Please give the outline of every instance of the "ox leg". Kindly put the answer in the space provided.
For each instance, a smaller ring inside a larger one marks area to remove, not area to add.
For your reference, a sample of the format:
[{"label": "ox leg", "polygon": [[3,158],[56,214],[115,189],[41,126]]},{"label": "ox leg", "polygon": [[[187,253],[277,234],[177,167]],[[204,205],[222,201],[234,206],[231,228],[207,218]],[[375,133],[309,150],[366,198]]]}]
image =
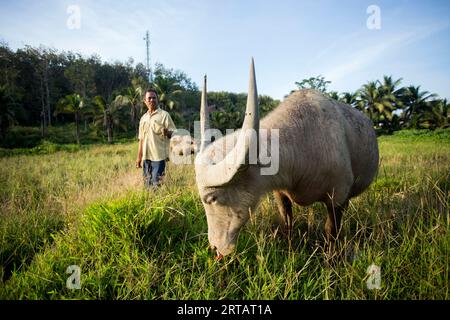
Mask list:
[{"label": "ox leg", "polygon": [[289,240],[291,239],[293,226],[292,223],[293,219],[292,212],[292,203],[290,199],[286,195],[281,192],[275,190],[274,194],[275,198],[279,211],[286,232]]},{"label": "ox leg", "polygon": [[328,215],[325,225],[325,231],[326,237],[328,242],[332,245],[337,238],[339,233],[339,230],[341,225],[341,221],[342,215],[348,205],[348,199],[341,205],[336,205],[332,202],[327,203]]}]

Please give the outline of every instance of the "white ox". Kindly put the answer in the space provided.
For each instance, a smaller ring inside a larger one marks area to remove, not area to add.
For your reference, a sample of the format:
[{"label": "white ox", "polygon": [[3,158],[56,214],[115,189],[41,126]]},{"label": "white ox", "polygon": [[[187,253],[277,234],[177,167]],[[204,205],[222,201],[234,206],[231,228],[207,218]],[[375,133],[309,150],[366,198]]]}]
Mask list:
[{"label": "white ox", "polygon": [[[362,193],[371,183],[377,172],[379,158],[377,139],[370,119],[355,108],[332,99],[315,90],[301,90],[294,92],[260,122],[254,65],[252,60],[250,72],[250,80],[245,119],[241,130],[228,135],[211,143],[208,134],[208,120],[206,94],[206,76],[203,86],[200,117],[201,123],[201,147],[195,163],[197,185],[206,214],[208,226],[208,237],[211,246],[216,249],[218,259],[233,251],[239,231],[249,218],[249,212],[254,209],[263,195],[273,191],[282,218],[290,231],[292,227],[292,204],[309,205],[315,202],[323,202],[327,206],[328,216],[325,226],[326,237],[332,242],[337,236],[343,212],[348,205],[349,199]],[[267,153],[271,158],[269,165],[278,169],[273,174],[264,174],[263,170],[267,168]],[[257,134],[247,136],[246,132],[253,132]],[[257,159],[250,159],[256,154]]]}]

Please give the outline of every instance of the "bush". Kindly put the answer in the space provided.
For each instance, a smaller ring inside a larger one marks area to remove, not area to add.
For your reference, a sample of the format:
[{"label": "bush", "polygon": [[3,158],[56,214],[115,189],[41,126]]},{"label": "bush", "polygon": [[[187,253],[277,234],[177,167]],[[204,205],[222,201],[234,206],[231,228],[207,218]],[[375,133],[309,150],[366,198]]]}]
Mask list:
[{"label": "bush", "polygon": [[450,141],[450,128],[445,128],[447,129],[426,130],[428,129],[416,129],[406,130],[396,131],[393,135],[397,137],[412,138],[431,138],[443,141]]}]

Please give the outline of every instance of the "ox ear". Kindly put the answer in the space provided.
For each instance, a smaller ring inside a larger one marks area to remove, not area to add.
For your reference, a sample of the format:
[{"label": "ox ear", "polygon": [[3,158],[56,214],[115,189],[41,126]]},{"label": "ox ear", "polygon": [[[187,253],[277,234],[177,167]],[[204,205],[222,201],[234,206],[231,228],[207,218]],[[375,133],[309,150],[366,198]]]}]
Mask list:
[{"label": "ox ear", "polygon": [[203,151],[207,146],[210,142],[210,140],[208,140],[206,136],[206,132],[209,128],[209,115],[207,101],[207,77],[205,74],[201,97],[200,116],[200,133],[201,137],[200,146],[200,152],[204,152]]},{"label": "ox ear", "polygon": [[[239,132],[235,145],[231,151],[227,154],[223,160],[216,164],[210,163],[202,166],[202,168],[196,168],[197,174],[197,180],[201,180],[203,185],[212,187],[217,186],[222,186],[230,182],[240,172],[246,169],[249,164],[257,164],[259,152],[259,110],[255,71],[253,57],[250,68],[250,73],[249,88],[245,116],[242,128]],[[203,154],[206,159],[208,154]]]}]

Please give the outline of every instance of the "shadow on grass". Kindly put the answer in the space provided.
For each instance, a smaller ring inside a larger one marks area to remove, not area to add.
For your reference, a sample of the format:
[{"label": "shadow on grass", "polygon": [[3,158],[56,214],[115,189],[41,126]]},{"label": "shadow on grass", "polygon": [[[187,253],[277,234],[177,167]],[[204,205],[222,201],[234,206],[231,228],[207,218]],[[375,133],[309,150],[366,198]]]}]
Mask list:
[{"label": "shadow on grass", "polygon": [[186,255],[186,250],[191,251],[197,246],[204,243],[207,238],[207,231],[206,218],[194,210],[196,206],[195,200],[190,198],[182,198],[180,204],[175,208],[169,204],[162,207],[153,206],[148,209],[148,218],[138,225],[138,229],[137,233],[140,240],[139,243],[142,251],[151,256],[169,253],[181,254]]},{"label": "shadow on grass", "polygon": [[2,236],[2,245],[0,249],[0,275],[3,282],[7,281],[11,276],[13,272],[26,268],[31,262],[36,254],[42,251],[53,242],[52,234],[55,234],[64,228],[65,224],[63,220],[55,218],[48,218],[43,220],[37,227],[32,223],[20,225],[11,225],[4,228],[4,236]]}]

